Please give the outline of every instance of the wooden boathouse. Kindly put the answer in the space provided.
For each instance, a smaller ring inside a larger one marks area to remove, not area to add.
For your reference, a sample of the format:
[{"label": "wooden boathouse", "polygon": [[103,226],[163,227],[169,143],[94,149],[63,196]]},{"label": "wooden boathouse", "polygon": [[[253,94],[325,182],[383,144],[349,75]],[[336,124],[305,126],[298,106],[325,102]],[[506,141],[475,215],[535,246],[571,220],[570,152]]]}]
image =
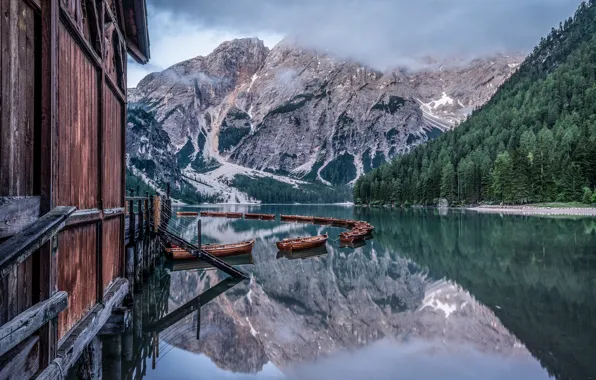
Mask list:
[{"label": "wooden boathouse", "polygon": [[0,379],[63,378],[130,290],[125,265],[125,145],[127,56],[142,64],[149,60],[149,44],[145,0],[0,0]]}]

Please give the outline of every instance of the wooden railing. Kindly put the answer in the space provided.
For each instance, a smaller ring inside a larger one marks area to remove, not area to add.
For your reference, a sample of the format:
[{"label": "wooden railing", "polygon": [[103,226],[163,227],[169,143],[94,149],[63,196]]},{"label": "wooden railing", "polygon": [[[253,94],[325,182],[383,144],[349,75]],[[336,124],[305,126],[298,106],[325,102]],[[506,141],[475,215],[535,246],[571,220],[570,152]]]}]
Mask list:
[{"label": "wooden railing", "polygon": [[[55,237],[66,224],[68,219],[75,211],[76,207],[63,206],[57,207],[47,214],[31,223],[27,215],[16,225],[27,226],[0,245],[0,280],[5,278],[34,252],[41,248],[46,242]],[[57,317],[57,315],[67,307],[67,300],[68,294],[64,292],[57,292],[51,297],[36,304],[19,314],[8,322],[0,326],[0,357],[27,340],[43,326]],[[26,356],[28,350],[23,350]],[[33,342],[31,349],[35,344]]]},{"label": "wooden railing", "polygon": [[30,255],[53,237],[64,227],[69,216],[75,212],[76,208],[68,206],[61,206],[54,209],[25,228],[19,233],[13,236],[5,242],[0,245],[0,279],[2,279],[15,267],[27,259]]}]

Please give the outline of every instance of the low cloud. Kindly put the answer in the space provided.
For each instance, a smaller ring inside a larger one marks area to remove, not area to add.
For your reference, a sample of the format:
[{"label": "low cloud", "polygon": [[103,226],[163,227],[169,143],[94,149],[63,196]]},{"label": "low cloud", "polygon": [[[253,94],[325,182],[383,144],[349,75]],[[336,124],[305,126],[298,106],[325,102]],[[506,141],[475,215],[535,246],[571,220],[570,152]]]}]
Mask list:
[{"label": "low cloud", "polygon": [[[422,0],[418,1],[406,0],[239,0],[149,0],[150,11],[167,14],[177,21],[171,27],[176,27],[178,22],[188,23],[203,30],[218,30],[240,35],[293,35],[305,46],[325,50],[333,54],[359,61],[381,69],[409,62],[423,57],[462,56],[477,56],[499,52],[528,51],[554,26],[573,14],[580,0]],[[160,33],[160,27],[156,26],[153,37]],[[180,44],[171,47],[185,49]]]}]

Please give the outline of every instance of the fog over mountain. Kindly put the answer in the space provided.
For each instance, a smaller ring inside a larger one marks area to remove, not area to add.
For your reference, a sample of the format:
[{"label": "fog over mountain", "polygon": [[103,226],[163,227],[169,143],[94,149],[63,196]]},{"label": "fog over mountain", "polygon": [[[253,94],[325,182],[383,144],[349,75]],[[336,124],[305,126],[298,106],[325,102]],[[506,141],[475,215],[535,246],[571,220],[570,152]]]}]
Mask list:
[{"label": "fog over mountain", "polygon": [[[427,0],[423,1],[385,0],[356,1],[352,0],[263,0],[255,1],[233,0],[222,1],[188,0],[151,0],[149,3],[153,12],[169,14],[172,18],[191,23],[196,29],[227,31],[243,35],[254,35],[273,34],[298,36],[300,44],[313,48],[327,50],[333,54],[381,69],[397,65],[410,66],[418,64],[420,57],[467,56],[471,58],[496,52],[513,51],[526,51],[532,48],[541,37],[567,15],[572,15],[578,4],[579,0],[504,0],[495,2],[479,0]],[[159,30],[153,30],[154,37],[159,39]]]}]

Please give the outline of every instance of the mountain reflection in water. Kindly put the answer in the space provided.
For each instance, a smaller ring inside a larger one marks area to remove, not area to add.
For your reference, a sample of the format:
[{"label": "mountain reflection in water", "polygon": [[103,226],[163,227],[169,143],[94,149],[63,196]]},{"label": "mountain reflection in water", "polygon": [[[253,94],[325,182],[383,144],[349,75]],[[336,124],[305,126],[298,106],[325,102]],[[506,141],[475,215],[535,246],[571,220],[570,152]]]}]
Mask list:
[{"label": "mountain reflection in water", "polygon": [[[228,243],[256,239],[251,262],[239,262],[241,268],[252,275],[250,281],[241,282],[200,308],[200,337],[197,341],[197,313],[186,317],[161,334],[162,345],[169,347],[154,371],[147,371],[147,378],[166,379],[194,377],[219,378],[361,379],[426,378],[541,379],[555,377],[584,379],[595,372],[591,359],[596,328],[588,316],[595,315],[589,300],[594,300],[596,235],[593,220],[561,220],[461,213],[438,214],[431,210],[376,210],[329,206],[261,206],[258,212],[328,216],[369,220],[375,227],[375,238],[359,249],[340,248],[336,240],[342,228],[252,220],[202,219],[203,241]],[[223,279],[223,273],[213,270],[194,269],[169,272],[169,311],[173,311]],[[292,257],[279,256],[274,242],[286,238],[326,233],[331,236],[324,253]],[[196,219],[173,219],[171,225],[189,240],[196,239]],[[251,211],[252,207],[236,206],[234,211]]]}]

